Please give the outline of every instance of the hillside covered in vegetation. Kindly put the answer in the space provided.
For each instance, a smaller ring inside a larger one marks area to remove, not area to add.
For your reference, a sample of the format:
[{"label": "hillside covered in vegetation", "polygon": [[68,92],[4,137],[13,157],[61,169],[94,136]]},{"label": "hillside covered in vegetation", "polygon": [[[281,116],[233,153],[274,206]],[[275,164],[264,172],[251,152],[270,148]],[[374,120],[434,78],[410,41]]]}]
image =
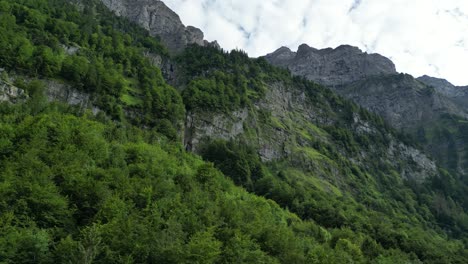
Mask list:
[{"label": "hillside covered in vegetation", "polygon": [[[0,103],[0,263],[468,263],[468,208],[467,187],[456,175],[439,167],[425,155],[415,143],[389,126],[379,117],[338,96],[327,88],[291,75],[288,71],[271,66],[263,59],[251,59],[242,51],[227,52],[213,45],[202,46],[190,45],[180,54],[170,54],[157,38],[138,26],[114,15],[98,1],[32,0],[0,0],[0,58],[2,98],[9,98],[13,90],[24,91],[24,96]],[[94,109],[58,102],[47,96],[51,83],[60,83],[64,89],[89,95]],[[171,73],[173,87],[165,81]]]}]

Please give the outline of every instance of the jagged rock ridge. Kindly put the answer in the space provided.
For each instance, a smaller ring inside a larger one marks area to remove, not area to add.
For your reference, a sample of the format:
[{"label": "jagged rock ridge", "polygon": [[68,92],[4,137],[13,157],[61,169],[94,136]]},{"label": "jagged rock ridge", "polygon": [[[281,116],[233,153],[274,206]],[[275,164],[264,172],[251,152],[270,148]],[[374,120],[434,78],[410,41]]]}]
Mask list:
[{"label": "jagged rock ridge", "polygon": [[437,78],[425,75],[418,78],[417,79],[427,85],[431,86],[439,93],[451,99],[458,104],[468,109],[468,86],[456,86],[444,79]]},{"label": "jagged rock ridge", "polygon": [[125,17],[132,21],[137,23],[149,31],[151,35],[160,37],[162,41],[171,52],[176,53],[182,51],[186,46],[186,45],[194,43],[200,45],[205,45],[204,37],[203,33],[200,29],[190,26],[185,27],[177,14],[165,5],[162,1],[156,0],[100,0],[105,5],[118,16]]},{"label": "jagged rock ridge", "polygon": [[[369,110],[380,115],[392,126],[403,130],[422,140],[426,150],[430,153],[442,164],[463,173],[466,169],[464,163],[466,141],[462,136],[467,133],[462,125],[468,118],[468,87],[457,87],[445,80],[426,76],[416,79],[407,74],[396,74],[393,63],[388,59],[380,55],[363,53],[359,49],[348,46],[341,46],[335,49],[328,49],[318,50],[302,44],[297,53],[283,47],[266,57],[272,64],[288,69],[294,74],[330,87],[336,92]],[[447,156],[453,156],[453,162],[448,161]]]},{"label": "jagged rock ridge", "polygon": [[364,80],[355,82],[337,89],[337,92],[371,111],[379,114],[394,127],[406,130],[410,130],[430,122],[435,122],[442,114],[446,113],[455,114],[467,118],[468,116],[466,112],[456,104],[442,94],[438,93],[433,89],[418,81],[411,76],[406,74],[400,74],[396,75],[391,75],[375,77],[371,77]]},{"label": "jagged rock ridge", "polygon": [[[421,124],[436,120],[443,113],[455,114],[467,118],[468,114],[460,105],[454,102],[454,98],[463,102],[462,91],[466,91],[468,97],[468,89],[458,89],[449,83],[442,80],[423,78],[418,81],[409,75],[397,75],[394,64],[390,59],[378,54],[370,54],[363,52],[358,48],[347,45],[340,46],[335,49],[328,48],[319,50],[302,43],[297,52],[292,52],[289,48],[283,47],[272,53],[265,56],[268,61],[274,65],[289,69],[295,75],[302,76],[308,79],[330,87],[340,94],[356,102],[360,105],[382,116],[394,127],[406,129],[418,128]],[[424,83],[428,83],[436,88],[435,92]]]},{"label": "jagged rock ridge", "polygon": [[319,50],[311,47],[305,44],[299,45],[298,52],[292,52],[288,47],[283,47],[265,56],[268,61],[273,64],[290,70],[293,74],[306,77],[308,79],[327,86],[334,86],[346,84],[363,79],[367,77],[385,74],[396,74],[395,66],[392,61],[385,57],[378,54],[369,54],[362,52],[359,48],[346,45],[339,46],[335,49],[328,48]]}]

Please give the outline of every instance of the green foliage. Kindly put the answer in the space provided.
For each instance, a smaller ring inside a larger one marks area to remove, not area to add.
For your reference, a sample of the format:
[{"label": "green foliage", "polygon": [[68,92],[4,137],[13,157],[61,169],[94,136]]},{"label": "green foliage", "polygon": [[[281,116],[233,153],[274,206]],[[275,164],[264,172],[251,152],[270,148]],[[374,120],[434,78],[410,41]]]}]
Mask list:
[{"label": "green foliage", "polygon": [[[0,37],[0,64],[10,70],[29,75],[63,79],[78,89],[92,94],[96,105],[114,119],[119,120],[124,118],[122,106],[126,110],[137,114],[130,120],[135,124],[157,127],[160,120],[169,120],[176,128],[183,117],[184,107],[179,93],[165,83],[159,68],[152,65],[143,54],[149,52],[163,57],[167,56],[167,52],[158,41],[149,36],[147,32],[137,26],[115,16],[99,2],[87,1],[85,9],[81,12],[67,1],[60,0],[46,1],[15,1],[3,0],[0,9],[0,29],[3,33]],[[130,97],[137,99],[129,101]]]},{"label": "green foliage", "polygon": [[[331,195],[324,190],[301,188],[288,181],[286,174],[277,178],[271,177],[269,168],[265,168],[252,148],[244,144],[216,141],[206,146],[205,151],[218,167],[227,171],[230,178],[250,175],[250,179],[239,179],[252,184],[247,186],[288,206],[292,204],[289,199],[305,195],[313,195],[304,206],[303,219],[314,219],[329,227],[352,225],[353,229],[326,229],[310,221],[305,221],[282,209],[273,202],[246,192],[236,187],[212,166],[185,152],[176,144],[167,142],[162,138],[154,139],[154,134],[134,127],[111,122],[98,123],[92,115],[73,116],[61,107],[48,105],[39,113],[31,115],[28,104],[13,106],[2,105],[0,122],[2,142],[8,142],[0,159],[0,259],[5,262],[24,263],[129,263],[138,262],[189,263],[231,263],[235,262],[256,263],[330,263],[380,261],[431,259],[436,263],[447,253],[452,261],[463,255],[463,245],[446,241],[435,233],[428,236],[421,230],[395,229],[397,225],[382,225],[381,220],[384,215],[369,211],[363,212],[368,218],[357,221],[353,216],[359,208],[354,201]],[[268,178],[278,189],[266,189]],[[334,215],[334,208],[341,208],[341,216]],[[392,248],[403,245],[401,252]],[[328,206],[330,215],[322,209]],[[375,231],[377,242],[372,238]],[[297,212],[299,207],[291,208]]]},{"label": "green foliage", "polygon": [[[303,259],[308,247],[299,243],[301,235],[292,231],[290,223],[303,224],[295,216],[282,210],[274,203],[247,193],[235,186],[210,165],[181,150],[179,146],[167,143],[159,144],[147,144],[151,137],[147,132],[131,127],[127,128],[111,123],[99,123],[86,117],[77,117],[48,109],[35,116],[27,114],[18,115],[19,106],[14,109],[7,107],[1,115],[1,128],[11,133],[2,133],[2,138],[13,143],[12,151],[0,159],[0,260],[5,262],[24,263],[53,263],[60,262],[83,263],[148,262],[181,263],[214,263],[237,259],[273,263],[293,253]],[[271,230],[281,232],[273,236]]]},{"label": "green foliage", "polygon": [[274,67],[266,63],[265,59],[251,59],[242,51],[234,50],[228,53],[216,47],[211,46],[207,47],[201,47],[196,45],[192,45],[187,48],[176,60],[182,71],[186,84],[186,86],[182,94],[187,110],[218,110],[228,112],[247,105],[251,103],[264,95],[265,91],[265,82],[282,79],[285,76],[289,76],[289,73]]},{"label": "green foliage", "polygon": [[[456,262],[466,249],[457,239],[466,236],[462,222],[466,217],[466,212],[462,207],[465,195],[454,193],[456,179],[441,172],[432,181],[445,181],[433,184],[439,187],[423,187],[430,183],[421,184],[402,180],[401,176],[402,170],[418,170],[414,160],[401,159],[400,153],[389,155],[389,150],[395,142],[406,142],[411,146],[416,146],[408,136],[399,133],[385,124],[381,118],[336,95],[328,89],[301,78],[278,74],[274,79],[263,79],[266,86],[280,85],[297,97],[306,96],[304,103],[317,121],[312,121],[299,114],[277,111],[275,116],[266,109],[258,110],[250,104],[238,105],[238,100],[227,96],[225,86],[216,80],[217,76],[235,71],[236,67],[258,63],[254,59],[250,63],[241,60],[229,65],[231,55],[212,47],[204,48],[190,48],[186,54],[192,54],[194,63],[187,59],[179,61],[181,67],[196,65],[196,67],[185,69],[189,81],[184,91],[184,101],[189,109],[200,114],[210,110],[229,118],[230,112],[242,106],[246,107],[256,119],[244,121],[244,130],[251,129],[257,134],[242,134],[232,141],[207,140],[199,152],[206,160],[210,161],[237,184],[257,194],[273,200],[281,206],[290,210],[303,219],[312,220],[327,228],[351,228],[350,235],[333,239],[330,246],[336,251],[334,256],[326,260],[332,263],[339,261],[362,263],[369,259],[387,260],[382,255],[386,251],[389,259],[396,259],[387,250],[404,254],[400,259],[438,263],[444,260],[442,255],[451,255],[449,262]],[[262,163],[258,154],[265,145],[258,146],[259,138],[275,146],[283,146],[276,151],[288,153],[286,158],[268,163]],[[441,188],[448,190],[442,195],[430,192]],[[212,58],[206,61],[194,61],[197,56]],[[277,132],[280,142],[269,141]],[[425,237],[417,243],[413,237]],[[452,231],[444,233],[448,227]]]},{"label": "green foliage", "polygon": [[[388,159],[388,147],[395,141],[411,142],[411,138],[397,133],[385,124],[381,118],[338,96],[326,88],[271,66],[263,59],[250,59],[243,51],[226,52],[215,47],[190,46],[175,60],[181,75],[181,94],[165,83],[160,70],[143,55],[149,53],[167,59],[167,50],[143,29],[113,15],[96,1],[84,0],[83,11],[63,0],[0,0],[0,65],[11,71],[33,77],[60,79],[95,98],[95,102],[113,121],[100,114],[96,116],[64,105],[47,103],[42,82],[17,79],[15,85],[26,90],[30,98],[23,105],[0,104],[0,263],[387,263],[467,263],[468,222],[465,178],[454,177],[451,173],[464,162],[464,156],[450,156],[446,161],[452,171],[442,171],[422,184],[401,180],[400,171],[414,169],[414,161]],[[176,142],[185,109],[195,112],[213,111],[227,115],[244,106],[256,117],[243,125],[249,132],[232,141],[214,140],[203,145],[200,152],[209,164],[186,152]],[[254,104],[266,97],[268,86],[280,85],[296,96],[305,98],[304,105],[312,113],[309,117],[289,112],[279,117],[265,110],[257,111]],[[457,149],[457,141],[466,139],[466,123],[447,116],[447,126],[433,131],[419,131],[420,138],[428,141],[449,140],[447,154]],[[259,157],[259,139],[271,142],[272,130],[287,138],[280,151],[287,153],[284,159],[266,163]],[[372,132],[362,132],[363,124],[371,128]],[[455,129],[458,137],[450,137]]]},{"label": "green foliage", "polygon": [[233,180],[237,185],[241,185],[245,187],[249,190],[253,190],[253,183],[264,176],[263,167],[259,158],[254,149],[245,144],[237,142],[213,141],[205,146],[201,152],[203,157],[209,161],[213,162],[216,166],[218,168]]}]

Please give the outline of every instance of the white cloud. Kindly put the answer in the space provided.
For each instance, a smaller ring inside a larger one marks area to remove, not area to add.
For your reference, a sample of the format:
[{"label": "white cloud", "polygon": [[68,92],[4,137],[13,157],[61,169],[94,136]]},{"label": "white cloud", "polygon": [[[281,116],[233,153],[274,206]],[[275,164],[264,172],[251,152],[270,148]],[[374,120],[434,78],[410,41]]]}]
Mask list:
[{"label": "white cloud", "polygon": [[341,44],[349,44],[357,46],[366,51],[379,53],[392,59],[399,70],[417,76],[424,74],[445,78],[457,85],[468,85],[468,1],[464,0],[386,0],[214,0],[163,0],[166,4],[179,14],[184,23],[201,28],[207,40],[217,40],[224,49],[240,48],[247,51],[251,56],[261,56],[273,51],[283,45],[295,49],[302,43],[318,48],[335,47]]}]

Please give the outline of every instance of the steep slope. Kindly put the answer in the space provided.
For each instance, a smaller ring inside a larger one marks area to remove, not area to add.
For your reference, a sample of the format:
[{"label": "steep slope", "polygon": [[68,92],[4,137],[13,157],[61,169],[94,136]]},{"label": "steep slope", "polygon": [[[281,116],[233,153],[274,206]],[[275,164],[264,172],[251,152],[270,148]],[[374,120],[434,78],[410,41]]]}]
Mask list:
[{"label": "steep slope", "polygon": [[297,53],[282,48],[264,57],[275,65],[290,69],[292,73],[331,87],[334,91],[355,102],[367,109],[382,116],[393,127],[403,130],[424,146],[427,151],[446,168],[464,175],[467,171],[466,152],[468,142],[464,135],[468,133],[465,126],[468,115],[468,110],[466,106],[465,91],[464,87],[456,87],[444,81],[428,77],[422,77],[417,80],[411,76],[403,74],[397,75],[392,62],[388,59],[380,55],[363,53],[357,48],[346,46],[341,46],[336,49],[317,50],[304,45],[300,46]]},{"label": "steep slope", "polygon": [[[355,47],[344,45],[331,50],[331,48],[318,50],[302,44],[295,53],[284,47],[264,57],[274,65],[289,69],[291,73],[330,87],[340,94],[355,101],[360,105],[384,117],[393,126],[397,128],[411,129],[435,120],[442,114],[448,114],[457,115],[464,118],[468,117],[468,111],[459,105],[464,101],[465,91],[464,87],[456,87],[447,82],[429,77],[418,78],[421,83],[408,75],[397,76],[394,64],[389,59],[377,54],[367,54]],[[435,87],[435,92],[429,87],[425,83]]]},{"label": "steep slope", "polygon": [[401,74],[397,75],[388,75],[376,77],[369,77],[364,80],[355,82],[336,89],[338,93],[348,98],[374,112],[379,114],[394,127],[408,131],[439,120],[443,114],[451,114],[466,118],[468,115],[465,111],[451,100],[442,94],[415,79],[411,76],[406,74]]},{"label": "steep slope", "polygon": [[[410,196],[421,197],[428,194],[423,185],[436,192],[435,181],[459,181],[448,174],[438,170],[433,162],[417,149],[402,142],[403,137],[384,124],[381,118],[338,96],[328,89],[270,66],[262,59],[249,59],[247,55],[239,51],[225,52],[214,47],[203,47],[191,46],[176,60],[185,77],[185,85],[180,87],[187,110],[185,141],[186,148],[201,154],[204,158],[211,161],[236,183],[256,193],[272,199],[296,213],[304,219],[312,219],[328,227],[350,226],[354,229],[364,228],[369,232],[374,228],[382,230],[389,228],[401,229],[396,226],[396,222],[421,223],[419,207]],[[460,189],[448,191],[461,209],[465,201],[464,185],[459,185]],[[394,236],[391,243],[382,236],[390,237],[394,235],[383,231],[374,237],[381,245],[401,245]],[[391,213],[390,226],[374,226],[377,218]],[[357,204],[366,204],[365,216],[358,213]],[[428,257],[419,251],[418,255],[425,261],[437,256]],[[362,227],[362,223],[374,223],[370,229]],[[457,216],[457,226],[463,226],[463,220]],[[446,222],[438,215],[436,221]],[[400,199],[402,194],[409,199]]]},{"label": "steep slope", "polygon": [[468,86],[456,86],[444,79],[436,78],[425,75],[417,78],[417,79],[427,85],[434,87],[436,91],[447,97],[452,99],[455,102],[464,107],[468,110]]},{"label": "steep slope", "polygon": [[467,136],[468,129],[466,125],[468,117],[468,111],[464,106],[460,97],[449,97],[439,89],[423,84],[409,75],[402,74],[368,78],[337,89],[339,93],[372,111],[381,115],[384,119],[395,127],[403,130],[411,135],[425,147],[427,153],[429,153],[446,168],[464,175],[468,170]]},{"label": "steep slope", "polygon": [[181,51],[189,44],[194,43],[200,45],[204,45],[205,43],[203,36],[203,32],[199,29],[191,26],[185,27],[180,20],[179,16],[165,5],[162,1],[156,0],[102,0],[101,2],[104,4],[118,16],[122,16],[128,18],[129,20],[138,24],[150,32],[151,36],[160,37],[161,41],[169,48],[169,50],[176,53]]},{"label": "steep slope", "polygon": [[298,263],[311,263],[316,252],[327,252],[329,261],[338,261],[340,257],[354,259],[346,250],[334,250],[325,243],[332,236],[329,232],[313,223],[301,221],[298,217],[282,209],[275,203],[248,193],[237,187],[211,165],[192,155],[182,152],[179,146],[149,132],[108,122],[99,122],[91,114],[80,117],[67,113],[66,106],[51,105],[38,114],[31,114],[29,105],[10,106],[1,104],[0,109],[1,144],[0,153],[0,261],[7,263],[234,263],[238,261],[250,263],[285,263],[291,261]]},{"label": "steep slope", "polygon": [[[216,47],[189,46],[179,56],[172,58],[181,73],[177,77],[177,90],[166,83],[153,57],[169,58],[166,49],[148,33],[123,19],[118,19],[97,2],[83,1],[79,10],[61,0],[0,1],[0,66],[8,72],[0,77],[8,86],[8,100],[18,105],[0,104],[0,262],[22,263],[32,260],[39,263],[466,263],[466,189],[450,174],[436,167],[434,163],[402,136],[384,124],[381,118],[338,96],[328,89],[272,66],[262,59],[250,59],[241,50],[227,53]],[[46,93],[67,103],[88,98],[87,104],[72,105],[47,102]],[[186,148],[200,154],[225,174],[185,150],[180,142],[183,133]],[[21,100],[10,100],[14,86],[26,94]]]},{"label": "steep slope", "polygon": [[[465,174],[468,174],[468,122],[466,121],[466,115],[460,114],[456,115],[456,111],[447,111],[449,114],[443,116],[439,122],[435,123],[423,133],[419,133],[424,135],[423,142],[430,142],[430,150],[435,157],[442,158],[443,164],[447,164],[449,168],[455,168]],[[468,112],[468,86],[456,86],[443,79],[426,76],[422,76],[417,79],[429,86],[433,87],[436,92],[449,99],[466,113]],[[436,155],[436,153],[444,153],[441,155]],[[465,118],[459,118],[463,115]]]}]

